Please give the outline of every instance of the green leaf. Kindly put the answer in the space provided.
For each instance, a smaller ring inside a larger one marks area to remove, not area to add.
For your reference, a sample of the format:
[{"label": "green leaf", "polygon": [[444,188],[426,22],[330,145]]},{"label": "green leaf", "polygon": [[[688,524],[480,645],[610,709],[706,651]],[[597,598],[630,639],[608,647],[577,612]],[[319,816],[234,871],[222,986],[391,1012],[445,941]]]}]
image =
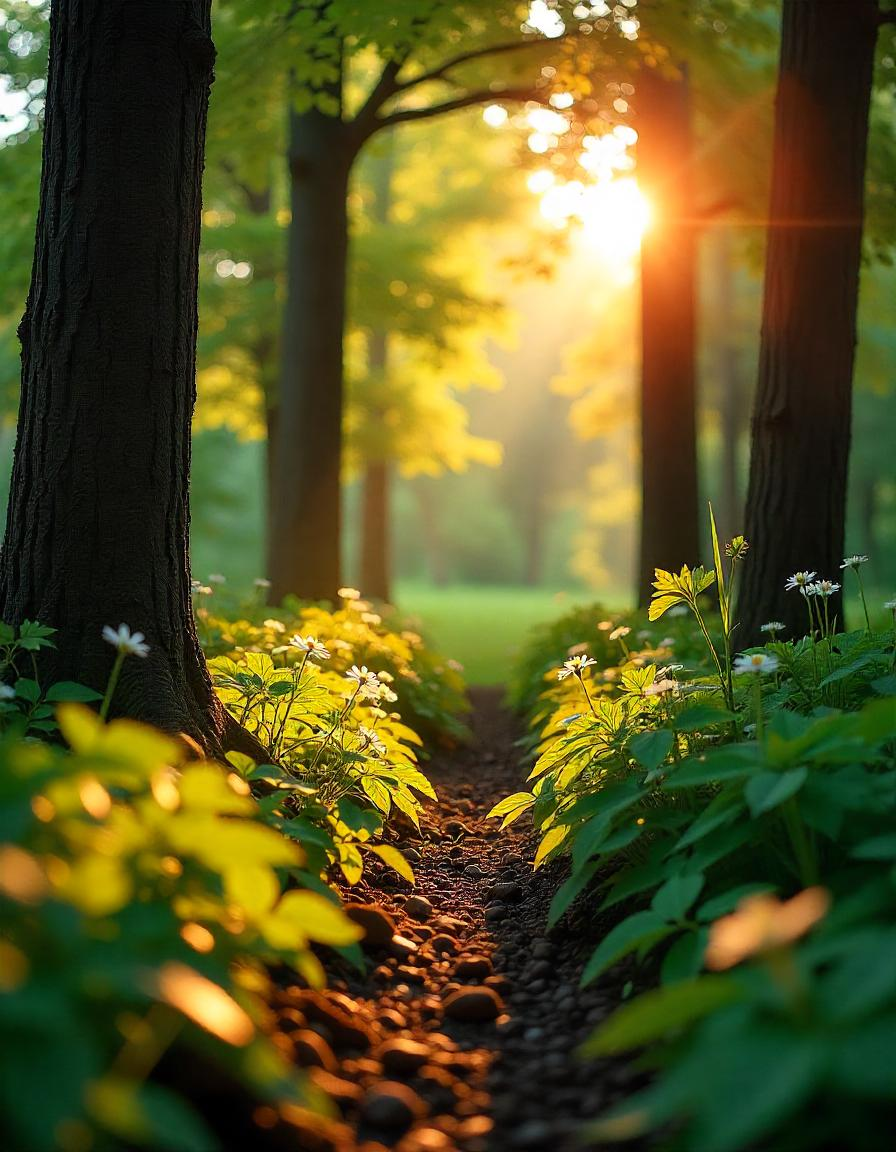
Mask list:
[{"label": "green leaf", "polygon": [[656,943],[675,930],[673,926],[668,925],[656,912],[648,910],[635,913],[614,927],[604,938],[592,954],[582,974],[580,984],[585,987],[620,959],[645,945]]},{"label": "green leaf", "polygon": [[688,931],[673,943],[666,953],[663,959],[660,978],[663,985],[667,985],[697,978],[703,965],[703,959],[709,934],[708,928],[702,927],[695,931]]},{"label": "green leaf", "polygon": [[637,762],[648,771],[653,771],[665,760],[671,750],[674,738],[673,733],[665,728],[659,730],[643,732],[636,735],[628,742],[628,750]]},{"label": "green leaf", "polygon": [[568,828],[562,825],[553,827],[547,831],[540,841],[533,864],[533,869],[538,869],[552,853],[556,851],[565,840],[569,832]]},{"label": "green leaf", "polygon": [[580,1051],[586,1057],[605,1056],[627,1051],[655,1041],[743,998],[744,988],[728,976],[704,976],[686,983],[667,985],[646,993],[619,1009],[585,1042]]},{"label": "green leaf", "polygon": [[697,787],[712,783],[723,783],[729,780],[736,780],[749,775],[759,762],[761,753],[754,744],[734,744],[712,749],[684,760],[676,767],[670,770],[668,778],[660,785],[664,791],[675,791],[681,788]]},{"label": "green leaf", "polygon": [[19,677],[14,686],[17,696],[30,703],[36,703],[40,696],[40,689],[38,684],[35,680],[23,677]]},{"label": "green leaf", "polygon": [[575,900],[585,889],[591,881],[600,864],[599,859],[590,862],[569,877],[554,894],[550,906],[547,921],[548,929],[552,928],[562,917]]},{"label": "green leaf", "polygon": [[103,695],[84,685],[69,681],[62,681],[52,684],[46,694],[45,699],[49,702],[94,702],[102,700]]},{"label": "green leaf", "polygon": [[849,664],[840,666],[823,678],[820,683],[823,686],[845,679],[873,664],[880,664],[885,663],[885,658],[881,652],[868,653]]},{"label": "green leaf", "polygon": [[736,719],[735,714],[725,709],[702,703],[694,705],[682,710],[672,721],[673,727],[676,731],[685,732],[693,732],[708,728],[718,727]]},{"label": "green leaf", "polygon": [[679,873],[669,878],[655,894],[651,904],[652,909],[665,921],[680,922],[684,917],[697,898],[705,883],[705,877],[699,873],[688,875]]},{"label": "green leaf", "polygon": [[513,823],[517,819],[530,807],[535,803],[535,796],[529,792],[519,792],[499,801],[488,813],[486,819],[503,817],[502,829]]},{"label": "green leaf", "polygon": [[855,859],[873,860],[877,861],[896,860],[896,833],[887,833],[863,841],[852,850],[851,854]]},{"label": "green leaf", "polygon": [[744,898],[759,893],[771,892],[775,890],[773,885],[758,883],[749,883],[739,885],[706,901],[700,905],[696,915],[698,920],[704,922],[710,922],[733,911]]},{"label": "green leaf", "polygon": [[743,807],[738,798],[724,792],[709,804],[677,842],[673,851],[678,851],[695,843],[717,829],[734,821],[743,812]]},{"label": "green leaf", "polygon": [[372,835],[377,833],[381,830],[383,823],[381,816],[376,812],[367,809],[363,809],[348,797],[342,797],[338,803],[336,811],[339,820],[354,832],[366,832]]},{"label": "green leaf", "polygon": [[729,609],[729,598],[725,583],[725,575],[712,503],[709,502],[709,513],[714,564],[723,632],[727,634],[730,630]]},{"label": "green leaf", "polygon": [[385,863],[411,884],[415,883],[415,876],[411,864],[397,848],[387,845],[368,845],[363,846],[368,850],[380,858]]},{"label": "green leaf", "polygon": [[764,772],[749,780],[745,787],[745,796],[751,812],[754,817],[770,811],[784,802],[799,791],[808,776],[808,769],[804,766],[781,773]]}]

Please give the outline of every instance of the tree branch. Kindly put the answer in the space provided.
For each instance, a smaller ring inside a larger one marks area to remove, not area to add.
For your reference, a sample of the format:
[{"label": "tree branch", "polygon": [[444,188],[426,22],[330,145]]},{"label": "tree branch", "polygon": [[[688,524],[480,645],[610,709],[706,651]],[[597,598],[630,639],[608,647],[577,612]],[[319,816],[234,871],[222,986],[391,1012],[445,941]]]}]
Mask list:
[{"label": "tree branch", "polygon": [[433,69],[398,84],[396,88],[396,94],[405,92],[420,85],[445,78],[447,73],[465,64],[497,55],[505,54],[536,47],[560,43],[571,34],[566,32],[563,36],[550,39],[542,37],[528,41],[524,39],[472,50],[460,54]]},{"label": "tree branch", "polygon": [[456,98],[436,104],[418,108],[399,109],[382,117],[376,117],[373,131],[398,124],[434,118],[443,114],[484,103],[505,101],[517,103],[535,101],[541,104],[549,104],[546,96],[534,88],[494,91],[490,89],[472,91]]}]

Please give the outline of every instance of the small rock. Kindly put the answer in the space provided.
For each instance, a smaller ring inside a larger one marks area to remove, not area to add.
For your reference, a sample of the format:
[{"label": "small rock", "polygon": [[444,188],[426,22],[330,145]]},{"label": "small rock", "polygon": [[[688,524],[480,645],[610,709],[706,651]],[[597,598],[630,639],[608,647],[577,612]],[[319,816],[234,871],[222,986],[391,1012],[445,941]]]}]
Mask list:
[{"label": "small rock", "polygon": [[349,1108],[356,1104],[361,1096],[362,1090],[359,1085],[349,1080],[332,1074],[320,1068],[313,1068],[308,1071],[309,1078],[320,1091],[324,1092],[342,1108]]},{"label": "small rock", "polygon": [[458,946],[457,941],[451,936],[444,933],[440,933],[432,938],[430,942],[434,951],[440,954],[445,954],[456,953]]},{"label": "small rock", "polygon": [[552,947],[549,941],[543,938],[540,938],[533,941],[531,948],[531,955],[536,959],[547,959],[551,957],[552,953]]},{"label": "small rock", "polygon": [[458,960],[451,975],[458,980],[482,980],[491,975],[493,970],[491,961],[486,956],[464,956]]},{"label": "small rock", "polygon": [[478,864],[473,863],[468,865],[464,868],[464,875],[474,879],[480,879],[486,876],[486,874]]},{"label": "small rock", "polygon": [[404,905],[404,910],[407,915],[413,919],[420,922],[424,922],[430,919],[433,913],[433,906],[431,902],[424,897],[417,895],[413,895],[408,898]]},{"label": "small rock", "polygon": [[346,904],[344,910],[347,916],[364,930],[365,934],[363,943],[372,948],[383,948],[388,947],[396,931],[395,923],[391,916],[381,906],[374,904],[356,904]]},{"label": "small rock", "polygon": [[517,902],[522,898],[523,892],[521,885],[516,882],[502,882],[494,885],[490,890],[489,896],[494,899],[505,903],[512,902]]},{"label": "small rock", "polygon": [[495,903],[485,908],[484,918],[487,923],[497,922],[506,918],[508,914],[508,908],[503,904],[499,903]]},{"label": "small rock", "polygon": [[533,1120],[525,1123],[515,1130],[511,1136],[511,1146],[515,1148],[528,1149],[539,1149],[551,1147],[555,1142],[552,1138],[553,1133],[549,1125],[543,1121]]},{"label": "small rock", "polygon": [[387,1129],[394,1131],[403,1131],[410,1127],[415,1121],[423,1118],[429,1110],[418,1094],[405,1085],[398,1082],[384,1081],[369,1090],[362,1104],[362,1115],[364,1120],[373,1127]]},{"label": "small rock", "polygon": [[494,1020],[502,1011],[503,1005],[501,998],[494,990],[479,985],[450,992],[444,1002],[445,1014],[455,1020],[470,1022],[485,1022]]},{"label": "small rock", "polygon": [[430,1055],[430,1049],[425,1045],[414,1040],[399,1037],[386,1042],[376,1051],[376,1056],[382,1064],[386,1072],[392,1075],[411,1075],[427,1061]]},{"label": "small rock", "polygon": [[396,934],[392,939],[390,945],[393,954],[400,960],[407,960],[417,951],[417,944],[413,941],[405,937]]},{"label": "small rock", "polygon": [[292,1034],[296,1063],[304,1067],[316,1067],[324,1069],[329,1072],[335,1072],[337,1068],[336,1058],[329,1046],[317,1032],[305,1029]]}]

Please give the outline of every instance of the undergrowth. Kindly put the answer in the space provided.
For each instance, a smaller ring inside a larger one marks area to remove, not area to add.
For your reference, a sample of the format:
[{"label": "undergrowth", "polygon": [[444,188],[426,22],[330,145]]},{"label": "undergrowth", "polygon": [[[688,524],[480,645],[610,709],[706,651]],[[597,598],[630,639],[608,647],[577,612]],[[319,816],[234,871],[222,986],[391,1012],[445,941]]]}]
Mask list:
[{"label": "undergrowth", "polygon": [[[533,729],[531,788],[502,800],[490,813],[507,825],[528,811],[541,837],[534,866],[565,855],[571,871],[551,904],[549,923],[555,925],[579,896],[592,906],[604,932],[581,977],[587,984],[626,957],[639,964],[638,986],[657,986],[621,1006],[584,1047],[586,1058],[633,1052],[655,1073],[650,1087],[589,1127],[589,1139],[628,1139],[658,1128],[667,1146],[698,1152],[735,1152],[756,1146],[876,1148],[896,1102],[896,965],[896,691],[894,631],[861,630],[836,632],[826,602],[839,584],[797,572],[787,586],[806,601],[807,636],[787,639],[776,621],[764,626],[769,643],[734,654],[733,584],[738,563],[749,562],[742,537],[730,542],[724,559],[713,528],[714,567],[658,573],[650,613],[611,621],[582,609],[542,630],[525,652],[512,694]],[[850,557],[843,566],[857,572],[865,557]],[[712,588],[713,611],[703,606]]]},{"label": "undergrowth", "polygon": [[154,1072],[170,1050],[225,1071],[255,1099],[275,1108],[279,1121],[331,1106],[297,1071],[267,1036],[269,969],[287,964],[311,988],[325,981],[319,948],[331,947],[358,964],[360,928],[344,914],[334,879],[356,883],[370,854],[413,881],[413,870],[393,841],[392,817],[417,822],[421,796],[434,795],[416,760],[422,735],[396,711],[403,706],[435,738],[454,741],[462,735],[463,686],[457,671],[429,652],[416,634],[393,631],[352,593],[335,612],[293,605],[275,614],[254,605],[259,621],[209,612],[210,588],[198,587],[197,615],[210,651],[214,684],[227,709],[257,736],[270,755],[265,765],[234,754],[229,764],[184,760],[184,745],[127,719],[105,720],[123,661],[147,655],[148,644],[125,626],[103,632],[116,653],[105,696],[74,683],[41,686],[34,656],[53,642],[53,629],[29,622],[0,630],[4,682],[0,691],[0,902],[4,928],[0,949],[0,1090],[5,1144],[11,1147],[77,1149],[168,1148],[209,1152],[218,1142],[184,1091],[164,1084]]}]

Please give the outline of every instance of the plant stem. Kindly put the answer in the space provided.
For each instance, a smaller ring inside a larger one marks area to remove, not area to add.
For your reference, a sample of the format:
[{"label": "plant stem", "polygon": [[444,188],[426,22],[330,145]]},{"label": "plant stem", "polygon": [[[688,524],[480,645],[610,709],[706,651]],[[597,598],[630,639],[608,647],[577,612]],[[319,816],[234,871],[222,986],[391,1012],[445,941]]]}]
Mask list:
[{"label": "plant stem", "polygon": [[125,651],[119,650],[112,668],[104,697],[99,710],[99,715],[102,720],[106,720],[126,655]]},{"label": "plant stem", "polygon": [[866,624],[867,632],[870,636],[872,631],[862,576],[859,568],[854,568],[858,580],[860,593]]},{"label": "plant stem", "polygon": [[817,884],[817,869],[815,859],[795,797],[791,796],[784,804],[782,810],[791,843],[797,863],[799,877],[805,888]]},{"label": "plant stem", "polygon": [[761,675],[757,672],[752,675],[754,675],[755,717],[757,743],[761,745],[764,740],[764,726]]}]

